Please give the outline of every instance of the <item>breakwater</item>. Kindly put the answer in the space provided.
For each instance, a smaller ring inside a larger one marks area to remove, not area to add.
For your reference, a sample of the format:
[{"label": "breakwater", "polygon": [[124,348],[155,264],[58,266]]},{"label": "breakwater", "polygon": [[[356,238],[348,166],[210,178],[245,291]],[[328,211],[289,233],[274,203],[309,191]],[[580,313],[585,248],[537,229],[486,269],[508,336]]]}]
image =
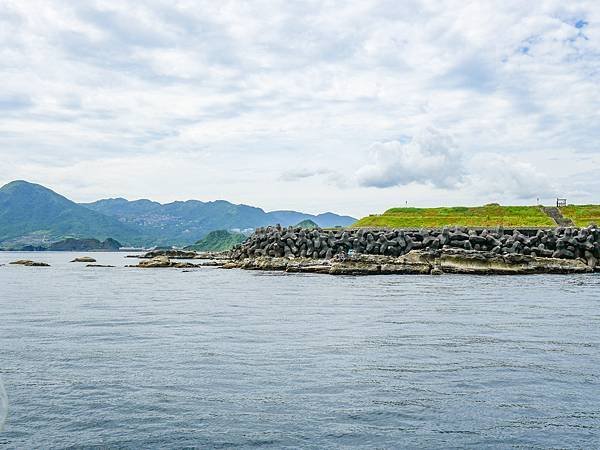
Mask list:
[{"label": "breakwater", "polygon": [[394,257],[400,257],[414,250],[459,250],[480,252],[490,255],[522,255],[534,257],[580,260],[593,269],[597,267],[600,256],[600,228],[594,225],[583,228],[565,228],[526,230],[504,230],[500,228],[493,230],[482,230],[459,227],[438,229],[411,230],[395,229],[376,230],[372,229],[303,229],[299,227],[287,227],[273,226],[256,229],[255,233],[245,242],[235,247],[229,255],[235,260],[264,257],[293,259],[298,258],[331,259],[338,255],[376,255]]}]

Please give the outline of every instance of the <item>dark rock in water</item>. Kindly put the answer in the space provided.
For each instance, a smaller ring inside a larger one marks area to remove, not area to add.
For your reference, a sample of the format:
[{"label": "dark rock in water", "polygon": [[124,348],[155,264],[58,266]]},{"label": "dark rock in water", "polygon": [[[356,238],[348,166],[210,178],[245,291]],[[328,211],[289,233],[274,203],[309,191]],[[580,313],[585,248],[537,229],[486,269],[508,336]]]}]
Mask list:
[{"label": "dark rock in water", "polygon": [[132,266],[128,266],[126,267],[143,268],[193,268],[200,267],[203,265],[186,262],[175,262],[169,260],[168,256],[160,255],[153,258],[141,261],[138,265]]},{"label": "dark rock in water", "polygon": [[113,268],[116,266],[110,265],[92,264],[87,264],[86,267],[106,268]]},{"label": "dark rock in water", "polygon": [[84,257],[78,257],[72,260],[71,262],[88,263],[95,263],[96,261],[97,260],[91,257],[86,256]]},{"label": "dark rock in water", "polygon": [[147,253],[139,257],[145,259],[150,259],[155,258],[159,256],[164,256],[170,259],[195,259],[198,254],[193,251],[171,250],[156,250]]},{"label": "dark rock in water", "polygon": [[11,262],[8,264],[14,265],[18,265],[34,267],[50,267],[50,265],[46,263],[40,262],[35,262],[31,260],[16,260],[18,261]]}]

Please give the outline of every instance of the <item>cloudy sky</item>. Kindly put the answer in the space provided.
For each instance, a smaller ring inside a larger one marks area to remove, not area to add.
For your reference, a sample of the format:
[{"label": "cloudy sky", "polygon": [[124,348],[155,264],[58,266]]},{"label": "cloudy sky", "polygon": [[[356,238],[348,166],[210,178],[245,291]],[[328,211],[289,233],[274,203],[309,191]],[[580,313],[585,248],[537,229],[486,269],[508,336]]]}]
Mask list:
[{"label": "cloudy sky", "polygon": [[496,201],[507,204],[551,203],[558,194],[574,202],[600,203],[600,4],[597,0],[480,1],[398,0],[326,1],[216,1],[180,0],[116,1],[2,0],[0,6],[0,184],[19,178],[41,183],[80,202],[106,197],[151,198],[159,201],[224,199],[271,209],[295,209],[315,213],[328,210],[359,216],[397,206],[471,205]]}]

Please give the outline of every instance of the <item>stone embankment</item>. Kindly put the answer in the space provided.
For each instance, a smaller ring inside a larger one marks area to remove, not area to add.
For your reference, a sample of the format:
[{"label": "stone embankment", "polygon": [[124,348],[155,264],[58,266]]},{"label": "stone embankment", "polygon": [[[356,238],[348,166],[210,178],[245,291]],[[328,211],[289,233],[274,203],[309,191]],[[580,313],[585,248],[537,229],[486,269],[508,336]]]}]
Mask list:
[{"label": "stone embankment", "polygon": [[417,274],[428,274],[437,275],[445,273],[477,274],[481,275],[538,274],[547,273],[558,274],[589,273],[594,270],[581,260],[571,260],[552,258],[545,258],[514,254],[500,255],[489,252],[455,249],[442,249],[440,250],[414,250],[399,257],[376,255],[354,254],[349,256],[340,254],[330,259],[289,258],[281,257],[263,257],[249,258],[224,264],[223,269],[238,268],[249,270],[279,270],[288,272],[315,273],[338,275]]},{"label": "stone embankment", "polygon": [[506,232],[502,229],[490,230],[480,230],[459,228],[417,231],[352,229],[340,230],[307,230],[295,227],[283,228],[276,226],[259,229],[244,243],[230,251],[232,262],[224,266],[253,269],[362,274],[375,273],[580,273],[593,271],[597,267],[600,256],[600,230],[595,226],[584,228],[563,228]]}]

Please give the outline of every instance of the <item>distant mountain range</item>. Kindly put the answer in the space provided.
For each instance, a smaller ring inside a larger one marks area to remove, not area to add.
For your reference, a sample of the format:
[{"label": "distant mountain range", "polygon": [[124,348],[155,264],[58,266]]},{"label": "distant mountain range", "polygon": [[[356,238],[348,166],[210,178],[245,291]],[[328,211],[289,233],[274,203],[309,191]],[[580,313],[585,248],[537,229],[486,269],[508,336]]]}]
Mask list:
[{"label": "distant mountain range", "polygon": [[314,215],[293,211],[280,211],[266,212],[260,208],[244,205],[237,205],[222,200],[207,202],[192,200],[162,204],[148,200],[129,201],[122,198],[100,200],[92,203],[78,204],[40,185],[21,181],[14,181],[0,188],[0,248],[17,248],[21,246],[47,244],[71,237],[101,239],[113,238],[126,245],[144,246],[161,245],[182,245],[192,244],[214,230],[250,229],[278,223],[285,227],[306,220],[311,220],[322,227],[347,226],[355,222],[356,218],[328,213]]}]

